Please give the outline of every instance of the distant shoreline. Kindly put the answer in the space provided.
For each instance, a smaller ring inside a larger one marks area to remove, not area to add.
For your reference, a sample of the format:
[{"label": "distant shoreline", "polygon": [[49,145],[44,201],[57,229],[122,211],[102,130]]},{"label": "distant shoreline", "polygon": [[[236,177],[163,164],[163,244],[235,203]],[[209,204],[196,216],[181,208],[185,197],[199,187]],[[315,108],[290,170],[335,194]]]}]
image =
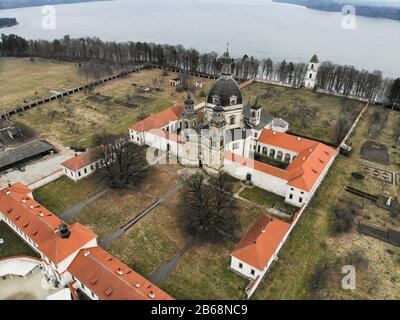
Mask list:
[{"label": "distant shoreline", "polygon": [[32,0],[15,0],[14,3],[7,2],[3,2],[3,0],[0,0],[0,11],[3,10],[14,9],[23,8],[36,7],[48,5],[59,5],[84,3],[89,2],[112,1],[114,0],[36,0],[35,2]]},{"label": "distant shoreline", "polygon": [[0,29],[10,28],[15,26],[19,24],[16,18],[0,18]]},{"label": "distant shoreline", "polygon": [[[400,21],[400,7],[386,6],[359,5],[353,5],[356,10],[356,15],[365,17],[387,19],[396,21]],[[329,0],[325,2],[322,2],[318,0],[271,0],[272,2],[277,3],[293,5],[299,6],[310,9],[315,10],[329,12],[337,12],[341,13],[343,7],[347,3],[339,3],[332,0]]]}]

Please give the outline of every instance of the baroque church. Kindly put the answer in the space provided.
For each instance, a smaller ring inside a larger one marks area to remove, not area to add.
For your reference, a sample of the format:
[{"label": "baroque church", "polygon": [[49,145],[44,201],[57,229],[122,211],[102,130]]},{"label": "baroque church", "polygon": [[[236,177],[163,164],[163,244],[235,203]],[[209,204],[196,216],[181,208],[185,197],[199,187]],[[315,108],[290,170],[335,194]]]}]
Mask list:
[{"label": "baroque church", "polygon": [[[200,168],[212,174],[222,170],[239,179],[248,181],[259,187],[284,197],[287,203],[300,207],[311,197],[326,174],[334,158],[335,150],[321,143],[286,133],[290,125],[284,120],[273,116],[257,100],[245,103],[241,90],[244,86],[237,83],[233,76],[233,61],[227,50],[220,59],[222,68],[220,76],[212,86],[205,101],[196,105],[189,93],[183,105],[178,105],[148,117],[136,123],[129,128],[130,139],[133,143],[150,146],[155,154],[160,150],[166,152],[170,161],[175,160],[184,166]],[[313,56],[306,78],[314,81],[318,63]],[[272,165],[277,162],[282,162],[285,169]]]},{"label": "baroque church", "polygon": [[[133,126],[130,133],[132,141],[141,145],[146,144],[165,151],[170,151],[177,156],[180,163],[187,166],[204,168],[207,172],[214,173],[223,169],[225,152],[229,151],[244,157],[250,157],[252,152],[256,149],[256,141],[264,129],[274,130],[278,132],[284,132],[288,130],[288,123],[281,119],[277,119],[267,113],[257,101],[245,104],[240,87],[233,76],[233,60],[227,51],[220,59],[222,67],[221,74],[214,84],[209,92],[205,102],[196,105],[189,93],[182,106],[177,106],[171,109],[149,117]],[[159,137],[161,133],[168,140],[167,144]]]}]

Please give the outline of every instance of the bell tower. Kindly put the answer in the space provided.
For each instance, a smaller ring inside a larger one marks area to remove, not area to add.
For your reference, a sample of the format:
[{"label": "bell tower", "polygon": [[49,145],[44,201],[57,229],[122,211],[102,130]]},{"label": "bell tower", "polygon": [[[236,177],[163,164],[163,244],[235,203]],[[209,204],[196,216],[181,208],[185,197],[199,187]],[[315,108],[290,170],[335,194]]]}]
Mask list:
[{"label": "bell tower", "polygon": [[207,160],[205,164],[205,170],[210,173],[217,173],[223,169],[224,164],[225,142],[225,134],[226,122],[224,113],[224,109],[220,106],[216,106],[213,110],[212,118],[209,124],[208,141],[207,140],[208,150],[208,155]]},{"label": "bell tower", "polygon": [[317,75],[318,69],[320,65],[317,55],[314,55],[308,64],[308,66],[307,70],[304,84],[306,89],[314,89],[316,84]]},{"label": "bell tower", "polygon": [[197,117],[196,113],[194,109],[194,102],[190,94],[190,92],[184,102],[184,109],[181,115],[182,128],[180,129],[194,129],[196,125]]},{"label": "bell tower", "polygon": [[261,118],[261,112],[262,108],[257,99],[254,104],[250,106],[250,123],[255,126],[257,126],[260,124]]}]

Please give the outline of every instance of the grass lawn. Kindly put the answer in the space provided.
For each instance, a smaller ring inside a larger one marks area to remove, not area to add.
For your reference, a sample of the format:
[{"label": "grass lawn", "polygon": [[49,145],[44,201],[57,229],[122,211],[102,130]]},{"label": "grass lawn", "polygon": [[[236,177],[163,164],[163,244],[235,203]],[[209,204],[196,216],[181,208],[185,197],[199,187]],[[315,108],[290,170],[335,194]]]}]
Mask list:
[{"label": "grass lawn", "polygon": [[22,255],[38,257],[38,254],[33,251],[23,240],[2,221],[0,221],[0,238],[4,239],[4,244],[0,244],[0,259],[13,256],[20,256]]},{"label": "grass lawn", "polygon": [[77,183],[64,176],[49,184],[34,191],[33,195],[36,201],[37,201],[52,212],[57,215],[74,206],[81,202],[86,200],[100,192],[106,188],[106,184],[102,183],[94,174]]},{"label": "grass lawn", "polygon": [[350,124],[355,118],[361,109],[362,104],[354,101],[323,94],[319,94],[309,90],[281,87],[263,83],[255,83],[242,90],[246,101],[250,100],[253,101],[257,98],[266,111],[289,122],[289,128],[290,132],[333,143],[335,143],[336,129],[336,125],[341,117],[348,119]]},{"label": "grass lawn", "polygon": [[[400,290],[398,284],[400,277],[400,249],[375,239],[361,235],[354,230],[347,234],[336,236],[332,233],[333,211],[336,206],[341,203],[341,199],[348,196],[345,188],[351,179],[351,173],[359,169],[359,151],[366,138],[369,118],[371,114],[371,109],[360,123],[352,139],[354,151],[351,157],[339,156],[321,187],[280,254],[279,261],[275,263],[254,295],[254,299],[306,299],[313,298],[336,299],[400,299]],[[368,268],[356,268],[357,276],[357,286],[355,291],[344,290],[341,287],[341,268],[345,265],[344,260],[352,251],[362,249],[368,262]],[[317,296],[310,288],[311,280],[318,267],[323,267],[323,273],[327,278],[324,288]]]},{"label": "grass lawn", "polygon": [[[237,244],[237,241],[227,241],[223,244],[196,245],[182,257],[173,273],[162,282],[160,287],[177,299],[220,299],[224,300],[233,299],[245,299],[244,290],[248,283],[248,281],[229,270],[230,262],[230,254]],[[238,213],[240,227],[239,228],[238,237],[241,238],[244,234],[255,222],[262,212],[261,210],[240,201]]]},{"label": "grass lawn", "polygon": [[54,62],[49,60],[35,59],[32,61],[28,58],[0,58],[0,113],[12,109],[18,105],[23,103],[25,99],[31,101],[51,95],[50,91],[54,90],[57,91],[76,86],[85,82],[83,78],[79,75],[78,68],[74,63]]},{"label": "grass lawn", "polygon": [[277,195],[255,186],[251,187],[246,187],[240,194],[240,196],[246,199],[254,202],[266,208],[268,208],[274,205],[278,206],[289,211],[289,212],[294,213],[298,211],[298,208],[287,203],[286,203],[284,198]]},{"label": "grass lawn", "polygon": [[132,188],[121,190],[113,190],[98,199],[84,209],[69,222],[79,222],[92,230],[97,234],[100,241],[103,240],[110,234],[127,223],[154,202],[159,197],[174,187],[177,182],[175,175],[168,171],[155,167],[151,167],[147,178],[136,188]]},{"label": "grass lawn", "polygon": [[[153,82],[161,80],[162,70],[147,70],[131,75],[126,78],[113,81],[103,86],[98,87],[90,94],[80,93],[50,103],[17,116],[14,120],[22,123],[31,128],[38,137],[54,139],[66,146],[75,146],[90,147],[93,135],[104,132],[127,134],[128,128],[142,117],[159,112],[176,104],[183,103],[186,93],[177,93],[174,87],[168,84],[169,79],[177,75],[172,73],[163,79],[163,84]],[[130,96],[138,96],[151,99],[151,103],[138,103],[136,107],[130,108],[126,106]],[[143,85],[150,86],[160,86],[164,88],[163,92],[137,93],[138,87]],[[202,102],[205,98],[199,98],[201,90],[197,89],[192,93],[196,102]],[[213,80],[205,80],[203,89],[206,93]],[[97,95],[112,98],[104,100],[94,99]]]},{"label": "grass lawn", "polygon": [[181,230],[177,217],[181,212],[176,212],[175,206],[164,205],[160,205],[135,225],[121,237],[114,241],[109,249],[111,253],[144,276],[149,277],[160,268],[163,263],[171,259],[182,250],[186,242],[185,237]]},{"label": "grass lawn", "polygon": [[100,198],[90,205],[81,211],[78,215],[71,219],[70,223],[78,222],[86,226],[98,235],[98,241],[104,240],[107,236],[121,227],[137,215],[155,200],[149,196],[142,193],[131,190],[113,190]]}]

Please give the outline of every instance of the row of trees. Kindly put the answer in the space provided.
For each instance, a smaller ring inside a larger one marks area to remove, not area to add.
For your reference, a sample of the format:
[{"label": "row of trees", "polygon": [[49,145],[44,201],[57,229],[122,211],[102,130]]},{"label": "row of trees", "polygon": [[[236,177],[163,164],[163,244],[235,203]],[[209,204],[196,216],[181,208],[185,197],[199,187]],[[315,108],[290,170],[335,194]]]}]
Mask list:
[{"label": "row of trees", "polygon": [[[63,39],[53,41],[39,40],[27,40],[15,35],[1,35],[0,55],[7,56],[28,56],[78,62],[85,67],[84,73],[94,77],[106,71],[111,67],[113,71],[121,71],[135,64],[148,63],[179,68],[188,71],[194,71],[214,75],[218,75],[220,68],[217,52],[201,53],[194,49],[186,49],[181,45],[174,46],[140,42],[104,42],[97,38],[85,38],[73,39],[66,35]],[[398,98],[388,99],[392,96],[397,96],[391,91],[395,82],[391,79],[384,79],[380,71],[369,72],[365,70],[360,71],[351,66],[345,66],[334,64],[330,62],[324,62],[320,67],[317,79],[317,87],[346,95],[352,95],[362,98],[370,99],[386,103],[398,103]],[[258,59],[244,55],[243,57],[235,60],[235,76],[240,79],[257,78],[281,82],[293,86],[300,86],[305,76],[307,64],[283,61],[274,63],[271,59]]]},{"label": "row of trees", "polygon": [[318,71],[316,84],[318,88],[325,89],[329,91],[347,95],[345,96],[352,95],[362,98],[385,102],[388,101],[388,97],[393,86],[394,82],[392,79],[384,79],[380,71],[369,72],[365,70],[360,71],[351,66],[343,66],[334,64],[330,62],[323,62]]}]

